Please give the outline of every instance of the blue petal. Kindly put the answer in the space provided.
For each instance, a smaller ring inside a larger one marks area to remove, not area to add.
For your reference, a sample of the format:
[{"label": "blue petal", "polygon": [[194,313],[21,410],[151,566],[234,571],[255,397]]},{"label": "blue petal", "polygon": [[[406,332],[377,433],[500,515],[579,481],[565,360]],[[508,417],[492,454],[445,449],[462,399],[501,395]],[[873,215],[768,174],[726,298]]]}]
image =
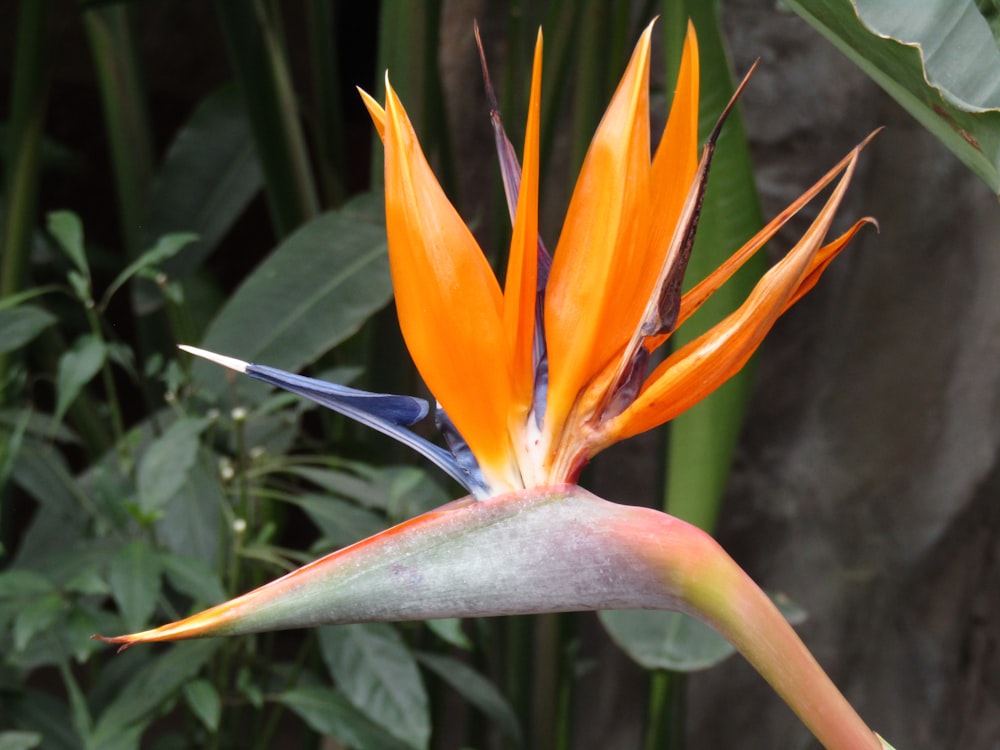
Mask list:
[{"label": "blue petal", "polygon": [[439,431],[443,435],[452,455],[460,469],[465,472],[468,480],[467,485],[476,496],[481,497],[477,489],[482,491],[484,497],[489,495],[488,486],[483,477],[482,472],[477,460],[465,440],[459,432],[446,412],[438,405],[435,412],[435,421]]},{"label": "blue petal", "polygon": [[481,479],[477,481],[451,453],[405,428],[426,416],[428,412],[428,402],[414,397],[372,393],[303,376],[266,366],[247,363],[242,370],[250,377],[300,395],[394,438],[427,458],[478,498],[487,497],[488,491]]},{"label": "blue petal", "polygon": [[251,377],[301,395],[328,408],[354,417],[353,411],[364,412],[374,418],[401,426],[412,425],[427,416],[430,407],[425,400],[409,396],[373,393],[291,373],[263,365],[248,364],[245,371]]}]

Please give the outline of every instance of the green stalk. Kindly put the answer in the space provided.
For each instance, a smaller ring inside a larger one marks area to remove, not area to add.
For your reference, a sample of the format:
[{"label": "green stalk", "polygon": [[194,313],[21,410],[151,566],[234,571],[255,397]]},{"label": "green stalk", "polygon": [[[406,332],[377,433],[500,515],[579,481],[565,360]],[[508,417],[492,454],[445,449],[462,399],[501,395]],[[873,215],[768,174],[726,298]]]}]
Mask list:
[{"label": "green stalk", "polygon": [[268,14],[260,0],[215,0],[215,6],[239,90],[249,118],[265,179],[265,189],[275,231],[281,238],[318,213],[318,202],[310,170],[305,140],[300,124],[290,73],[276,23]]},{"label": "green stalk", "polygon": [[82,16],[94,61],[106,124],[118,199],[120,224],[127,257],[132,261],[143,251],[141,234],[154,168],[154,151],[145,92],[132,24],[131,7],[121,6],[89,7]]},{"label": "green stalk", "polygon": [[644,750],[679,750],[684,747],[684,703],[685,675],[675,672],[659,670],[650,674],[648,694],[648,710],[647,725],[643,746]]},{"label": "green stalk", "polygon": [[[30,249],[30,240],[36,218],[40,171],[39,156],[49,92],[49,77],[47,33],[48,0],[35,0],[21,3],[18,21],[10,107],[9,133],[6,148],[7,178],[3,193],[2,230],[0,237],[0,297],[6,297],[21,290],[25,282]],[[9,365],[9,355],[0,356],[0,403],[7,401],[3,387]]]},{"label": "green stalk", "polygon": [[[380,11],[379,50],[375,79],[376,99],[384,100],[384,84],[386,71],[390,75],[392,87],[406,104],[407,112],[444,189],[454,198],[454,189],[457,183],[437,61],[442,0],[383,0]],[[383,152],[380,144],[376,143],[372,160],[372,186],[383,185]]]},{"label": "green stalk", "polygon": [[[544,25],[545,45],[540,127],[541,174],[548,174],[548,168],[557,138],[562,129],[562,123],[564,98],[569,90],[570,82],[577,74],[574,51],[578,48],[578,33],[580,22],[580,14],[573,11],[573,3],[553,3]],[[553,189],[572,190],[572,182],[560,188],[565,181],[557,181],[556,185],[550,184],[546,185],[550,195]],[[525,102],[527,93],[522,93]]]},{"label": "green stalk", "polygon": [[[286,712],[285,706],[278,702],[274,702],[262,727],[258,734],[258,739],[254,744],[254,748],[264,750],[273,747],[273,738],[279,727],[279,722]],[[293,665],[284,683],[285,689],[290,689],[298,683],[307,663],[307,659],[313,652],[316,641],[315,631],[310,631],[308,637],[303,639],[297,651]]]},{"label": "green stalk", "polygon": [[346,176],[343,113],[339,95],[340,79],[333,33],[336,26],[335,10],[330,0],[306,0],[304,7],[306,22],[306,39],[312,77],[312,108],[318,179],[324,206],[330,208],[340,204],[346,196]]},{"label": "green stalk", "polygon": [[[710,532],[715,526],[728,478],[752,381],[752,366],[748,366],[719,390],[670,423],[666,452],[667,475],[663,490],[664,507],[668,512]],[[762,223],[742,120],[738,108],[732,112],[719,139],[688,274],[688,283],[697,282],[748,238]],[[734,89],[719,25],[717,1],[693,2],[666,0],[661,7],[668,96],[672,94],[679,69],[688,18],[694,23],[698,37],[701,72],[700,129],[704,139]],[[660,670],[650,676],[649,710],[645,741],[645,749],[683,747],[683,703],[685,675]],[[675,349],[698,336],[738,306],[761,274],[764,255],[760,254],[712,298],[707,305],[672,337]]]},{"label": "green stalk", "polygon": [[[125,432],[123,416],[111,366],[110,357],[105,356],[101,368],[102,382],[105,389],[107,406],[111,417],[111,423],[116,445],[118,449],[120,458],[125,466],[128,448],[125,444],[124,439]],[[106,346],[107,344],[101,328],[100,322],[94,310],[93,306],[88,304],[86,308],[86,317],[92,333]]]},{"label": "green stalk", "polygon": [[[748,366],[719,390],[671,423],[667,462],[668,466],[665,506],[668,512],[709,531],[714,527],[727,481],[752,381],[752,366]],[[738,107],[731,112],[719,139],[686,280],[688,284],[697,282],[732,253],[763,224],[742,119]],[[700,135],[704,138],[735,89],[718,20],[718,2],[687,2],[684,9],[695,25],[698,36],[701,67]],[[744,300],[765,268],[766,256],[761,251],[693,317],[672,337],[673,346],[681,347],[730,313]],[[676,28],[664,29],[668,45],[683,40]],[[678,10],[667,2],[664,15],[677,19]],[[667,59],[680,60],[680,49],[668,49]]]},{"label": "green stalk", "polygon": [[34,224],[39,184],[39,156],[49,92],[48,49],[46,31],[49,0],[37,0],[37,2],[22,2],[18,22],[11,99],[8,141],[6,145],[7,181],[4,192],[2,247],[0,254],[0,296],[5,297],[22,289],[28,259],[29,241]]},{"label": "green stalk", "polygon": [[609,10],[604,0],[587,0],[580,12],[582,19],[577,49],[586,51],[577,57],[576,66],[574,103],[571,130],[569,170],[573,178],[569,182],[573,184],[583,162],[592,137],[611,97],[606,85],[608,75],[607,70],[610,61],[602,54],[592,54],[588,52],[606,49],[611,42],[608,37],[609,23]]}]

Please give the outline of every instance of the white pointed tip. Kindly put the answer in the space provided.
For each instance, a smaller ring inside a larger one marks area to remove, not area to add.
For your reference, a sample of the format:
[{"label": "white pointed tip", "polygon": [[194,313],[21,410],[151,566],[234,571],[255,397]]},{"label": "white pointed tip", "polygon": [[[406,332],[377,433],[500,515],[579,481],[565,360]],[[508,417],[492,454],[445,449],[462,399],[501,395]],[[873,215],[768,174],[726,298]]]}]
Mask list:
[{"label": "white pointed tip", "polygon": [[188,353],[205,359],[233,370],[243,373],[247,371],[249,363],[233,358],[188,345],[179,345],[178,348]]}]

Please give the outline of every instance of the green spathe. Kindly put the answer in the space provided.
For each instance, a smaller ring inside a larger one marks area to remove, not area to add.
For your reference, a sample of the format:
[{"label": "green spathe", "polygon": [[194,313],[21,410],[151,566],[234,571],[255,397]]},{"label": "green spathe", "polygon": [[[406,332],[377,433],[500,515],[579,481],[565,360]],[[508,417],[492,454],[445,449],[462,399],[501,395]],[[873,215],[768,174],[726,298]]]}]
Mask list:
[{"label": "green spathe", "polygon": [[484,501],[461,499],[331,554],[258,589],[186,619],[153,630],[107,639],[125,646],[143,642],[246,633],[340,623],[502,615],[600,609],[670,609],[692,614],[717,630],[746,657],[828,749],[882,748],[881,743],[844,699],[767,596],[706,532],[656,510],[609,503],[572,484],[499,495]]}]

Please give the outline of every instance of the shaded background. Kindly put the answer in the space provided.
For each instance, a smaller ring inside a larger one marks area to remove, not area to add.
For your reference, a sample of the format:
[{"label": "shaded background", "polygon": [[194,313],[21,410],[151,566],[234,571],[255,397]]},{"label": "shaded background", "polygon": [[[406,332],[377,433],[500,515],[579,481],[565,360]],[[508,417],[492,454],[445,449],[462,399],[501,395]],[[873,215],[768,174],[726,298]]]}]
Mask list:
[{"label": "shaded background", "polygon": [[[998,553],[1000,408],[1000,212],[990,191],[868,79],[800,19],[777,9],[773,0],[727,0],[721,9],[736,72],[760,57],[763,63],[741,102],[765,214],[770,218],[875,127],[887,127],[865,154],[841,214],[844,222],[867,213],[879,218],[881,233],[866,231],[826,274],[822,283],[779,322],[758,359],[756,383],[718,533],[723,544],[763,587],[787,593],[810,613],[802,637],[865,719],[899,748],[1000,748],[1000,557]],[[471,36],[471,19],[479,18],[492,55],[503,60],[503,46],[489,40],[507,21],[506,4],[487,0],[456,0],[445,5],[441,30],[441,75],[452,128],[463,215],[478,217],[480,234],[488,234],[496,195],[494,158]],[[202,38],[196,29],[212,26],[211,11],[197,2],[148,2],[140,28],[156,130],[166,142],[196,100],[228,77],[225,56],[213,33]],[[686,733],[692,748],[801,748],[815,744],[796,718],[745,663],[737,658],[688,680]],[[99,104],[85,81],[86,48],[68,15],[56,61],[50,134],[81,149],[89,160],[69,183],[43,183],[43,209],[72,205],[96,238],[114,245],[116,226],[99,224],[104,205],[113,200],[111,181],[103,182]],[[594,660],[578,680],[576,737],[580,748],[637,747],[644,706],[637,697],[647,678],[606,640],[592,615],[579,616],[584,658]],[[636,440],[595,463],[590,484],[611,500],[654,503],[657,451],[653,440]],[[238,278],[273,246],[264,207],[256,205],[212,261],[221,277]],[[340,44],[343,80],[372,87],[377,18],[343,2],[348,17]],[[366,185],[371,132],[360,104],[347,117],[354,189]],[[809,214],[791,223],[768,250],[776,259],[809,221]],[[554,239],[558,222],[550,217],[548,236]]]}]

